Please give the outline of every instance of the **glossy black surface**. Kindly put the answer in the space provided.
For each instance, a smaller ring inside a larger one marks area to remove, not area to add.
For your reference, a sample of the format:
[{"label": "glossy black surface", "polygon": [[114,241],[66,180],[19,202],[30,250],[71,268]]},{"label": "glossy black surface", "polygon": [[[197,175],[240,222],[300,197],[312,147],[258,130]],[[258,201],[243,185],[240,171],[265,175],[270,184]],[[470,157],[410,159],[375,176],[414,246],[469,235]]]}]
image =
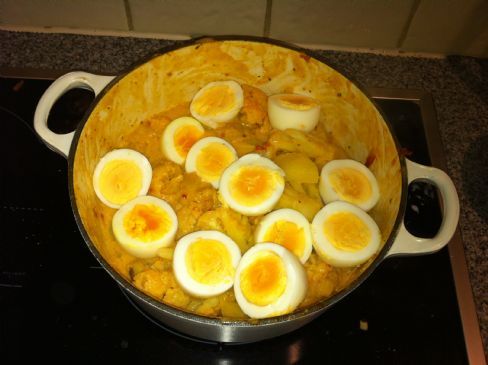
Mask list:
[{"label": "glossy black surface", "polygon": [[[312,323],[288,335],[259,343],[239,346],[202,344],[182,338],[162,329],[136,310],[115,283],[94,259],[82,239],[74,220],[68,196],[66,160],[45,147],[31,131],[33,111],[42,91],[49,85],[50,81],[0,79],[0,148],[2,155],[0,209],[0,359],[18,363],[23,359],[35,357],[36,361],[79,363],[92,363],[101,361],[125,363],[184,364],[326,363],[425,364],[463,364],[467,362],[449,258],[446,249],[431,256],[388,259],[356,290]],[[421,141],[423,132],[418,105],[409,101],[380,100],[381,106],[398,131],[400,142],[412,159],[424,163],[429,162]],[[435,192],[428,192],[432,200],[421,195],[422,188],[412,192],[422,204],[415,202],[409,224],[425,236],[431,236],[439,219]],[[64,124],[61,112],[61,122],[50,121],[51,128],[71,129]],[[82,112],[79,107],[64,106],[65,110]],[[85,103],[66,99],[68,103]]]}]

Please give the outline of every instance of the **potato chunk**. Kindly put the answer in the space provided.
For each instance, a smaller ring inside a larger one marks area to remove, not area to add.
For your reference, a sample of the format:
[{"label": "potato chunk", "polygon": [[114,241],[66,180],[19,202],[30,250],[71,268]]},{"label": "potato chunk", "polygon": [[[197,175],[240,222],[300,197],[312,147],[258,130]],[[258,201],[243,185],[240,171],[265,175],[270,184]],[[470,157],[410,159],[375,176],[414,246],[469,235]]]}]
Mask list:
[{"label": "potato chunk", "polygon": [[274,209],[287,208],[294,209],[300,212],[311,222],[315,214],[323,207],[322,203],[318,200],[312,198],[305,193],[300,192],[295,190],[288,184],[286,184],[283,194]]},{"label": "potato chunk", "polygon": [[219,298],[220,302],[221,314],[223,317],[232,318],[245,318],[246,316],[242,311],[236,301],[233,291],[230,290],[223,294]]},{"label": "potato chunk", "polygon": [[323,139],[297,130],[287,129],[288,130],[280,131],[276,130],[272,132],[268,141],[271,148],[271,156],[278,155],[282,152],[300,152],[313,160],[319,169],[326,163],[334,159],[344,158],[347,156],[343,149],[342,149],[323,133]]},{"label": "potato chunk", "polygon": [[275,161],[285,172],[287,180],[302,183],[316,184],[319,180],[319,175],[318,168],[311,159],[304,154],[296,152],[290,153],[285,153],[278,155],[275,159]]}]

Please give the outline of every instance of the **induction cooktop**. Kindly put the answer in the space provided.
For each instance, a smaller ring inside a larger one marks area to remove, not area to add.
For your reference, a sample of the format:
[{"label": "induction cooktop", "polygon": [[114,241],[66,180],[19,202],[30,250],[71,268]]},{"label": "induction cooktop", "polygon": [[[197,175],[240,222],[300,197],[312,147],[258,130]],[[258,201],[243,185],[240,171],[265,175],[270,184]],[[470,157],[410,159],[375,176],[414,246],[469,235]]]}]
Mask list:
[{"label": "induction cooktop", "polygon": [[[179,333],[162,325],[135,306],[93,257],[78,230],[71,210],[68,189],[67,160],[47,148],[37,137],[32,127],[33,113],[43,91],[52,83],[52,79],[31,73],[28,77],[17,71],[0,78],[1,167],[0,314],[0,358],[18,362],[34,356],[37,361],[88,363],[102,361],[122,363],[274,364],[317,363],[435,364],[481,364],[484,358],[462,246],[459,234],[442,251],[426,256],[389,258],[357,289],[314,321],[298,330],[274,339],[243,345],[209,343]],[[429,93],[413,90],[368,89],[391,123],[406,156],[419,163],[445,168],[433,103]],[[426,183],[415,182],[410,185],[405,223],[410,232],[422,237],[434,237],[442,219],[436,188]],[[74,129],[95,96],[89,90],[73,89],[60,98],[51,112],[48,125],[57,133],[67,133]]]}]

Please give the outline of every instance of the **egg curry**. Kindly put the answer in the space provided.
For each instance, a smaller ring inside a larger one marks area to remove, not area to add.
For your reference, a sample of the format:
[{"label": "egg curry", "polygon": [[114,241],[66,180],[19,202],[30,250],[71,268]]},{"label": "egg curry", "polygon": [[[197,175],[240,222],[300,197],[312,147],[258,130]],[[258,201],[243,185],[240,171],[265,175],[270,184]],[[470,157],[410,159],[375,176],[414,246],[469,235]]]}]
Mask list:
[{"label": "egg curry", "polygon": [[[101,255],[116,271],[144,293],[168,305],[204,316],[235,319],[272,317],[306,307],[328,298],[348,287],[373,261],[391,232],[398,210],[401,186],[400,166],[394,143],[383,120],[366,97],[347,80],[322,63],[281,47],[237,41],[226,41],[184,48],[156,58],[121,79],[101,100],[90,117],[80,139],[75,160],[75,194],[83,224]],[[196,61],[204,56],[216,62],[202,66]],[[121,105],[124,100],[133,101],[132,107],[125,111]],[[197,60],[182,57],[189,51]],[[276,59],[278,64],[267,64]]]}]

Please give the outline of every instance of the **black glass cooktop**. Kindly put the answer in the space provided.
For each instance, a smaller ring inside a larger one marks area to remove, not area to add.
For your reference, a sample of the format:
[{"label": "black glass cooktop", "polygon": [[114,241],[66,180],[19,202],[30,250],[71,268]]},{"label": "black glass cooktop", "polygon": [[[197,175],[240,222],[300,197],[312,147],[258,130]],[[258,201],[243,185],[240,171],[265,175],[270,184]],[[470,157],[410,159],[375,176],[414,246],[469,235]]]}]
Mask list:
[{"label": "black glass cooktop", "polygon": [[[395,258],[387,259],[359,288],[305,327],[282,337],[246,345],[209,344],[190,340],[160,327],[135,308],[114,281],[99,265],[89,251],[78,230],[71,210],[67,185],[67,161],[41,144],[32,129],[33,113],[38,100],[51,81],[0,78],[0,148],[2,158],[0,208],[0,360],[10,363],[32,358],[39,362],[92,363],[102,361],[122,363],[169,364],[256,364],[332,363],[419,364],[466,364],[467,358],[450,262],[447,249],[428,256]],[[402,146],[402,151],[415,161],[426,164],[430,163],[419,106],[414,100],[376,99],[393,125]],[[410,187],[406,226],[415,234],[427,237],[434,236],[441,220],[435,190],[430,185],[414,184]],[[59,133],[68,132],[82,116],[93,96],[85,91],[70,91],[58,102],[49,122],[50,127]]]}]

